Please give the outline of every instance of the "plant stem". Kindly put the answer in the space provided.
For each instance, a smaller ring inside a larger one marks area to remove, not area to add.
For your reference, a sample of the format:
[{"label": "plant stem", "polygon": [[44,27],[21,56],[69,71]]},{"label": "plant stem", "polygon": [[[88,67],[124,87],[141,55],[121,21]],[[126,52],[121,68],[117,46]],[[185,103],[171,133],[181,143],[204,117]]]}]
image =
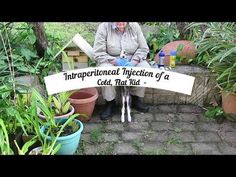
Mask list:
[{"label": "plant stem", "polygon": [[[16,105],[16,91],[15,80],[15,76],[14,67],[13,58],[12,51],[9,38],[7,31],[6,30],[6,35],[9,49],[11,61],[12,73],[13,88],[14,96],[14,102]],[[5,27],[4,27],[5,29],[7,28]]]},{"label": "plant stem", "polygon": [[15,83],[14,72],[13,59],[11,50],[9,38],[7,34],[7,30],[5,25],[4,24],[4,28],[6,35],[7,40],[10,53],[10,58],[9,56],[6,45],[6,41],[5,43],[1,30],[0,33],[0,35],[3,45],[6,55],[8,63],[10,73],[11,77],[12,85],[13,83],[12,87],[13,86],[14,97],[13,101],[14,99],[14,104],[16,104],[16,92]]}]

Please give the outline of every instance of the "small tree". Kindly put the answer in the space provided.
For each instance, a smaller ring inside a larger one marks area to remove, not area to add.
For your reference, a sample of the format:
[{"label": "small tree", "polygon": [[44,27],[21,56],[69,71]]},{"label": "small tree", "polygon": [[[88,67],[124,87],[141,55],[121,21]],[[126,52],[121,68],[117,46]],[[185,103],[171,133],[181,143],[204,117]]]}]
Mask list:
[{"label": "small tree", "polygon": [[190,33],[190,31],[186,29],[186,27],[188,24],[188,22],[176,22],[177,29],[179,30],[181,40],[182,39],[187,39],[187,38]]},{"label": "small tree", "polygon": [[44,28],[44,23],[40,22],[30,22],[29,24],[33,25],[32,26],[32,28],[36,37],[36,42],[35,46],[37,51],[37,53],[40,58],[43,57],[48,46],[48,43]]}]

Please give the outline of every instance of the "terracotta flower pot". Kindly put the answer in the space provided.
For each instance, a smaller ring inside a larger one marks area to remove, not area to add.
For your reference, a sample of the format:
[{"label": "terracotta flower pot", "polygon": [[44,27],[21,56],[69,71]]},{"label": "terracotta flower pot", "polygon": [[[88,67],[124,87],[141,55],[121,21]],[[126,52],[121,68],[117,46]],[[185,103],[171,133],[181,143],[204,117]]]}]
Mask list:
[{"label": "terracotta flower pot", "polygon": [[234,93],[222,92],[222,106],[225,113],[227,113],[236,115],[236,93]]},{"label": "terracotta flower pot", "polygon": [[80,90],[75,92],[70,96],[69,100],[74,107],[75,109],[75,113],[81,114],[85,114],[88,116],[85,116],[81,115],[77,118],[83,122],[86,122],[90,120],[93,113],[96,101],[98,97],[98,92],[96,88],[86,88],[84,89],[80,89]]},{"label": "terracotta flower pot", "polygon": [[[177,50],[178,46],[182,44],[183,45],[183,49],[179,52],[178,51],[178,55],[184,58],[187,58],[180,64],[188,64],[188,60],[191,59],[192,59],[196,56],[197,52],[195,45],[190,41],[186,40],[177,40],[179,41],[174,41],[166,44],[161,50],[163,50],[166,55],[165,60],[164,58],[164,63],[165,65],[169,65],[170,54],[171,50]],[[155,57],[155,61],[158,62],[159,60],[159,53],[157,53]]]}]

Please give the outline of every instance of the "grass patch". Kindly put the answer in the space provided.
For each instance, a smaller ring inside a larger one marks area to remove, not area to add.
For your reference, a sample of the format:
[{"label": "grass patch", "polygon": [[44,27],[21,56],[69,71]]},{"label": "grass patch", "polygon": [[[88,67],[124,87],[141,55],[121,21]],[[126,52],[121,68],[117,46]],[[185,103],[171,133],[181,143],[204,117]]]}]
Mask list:
[{"label": "grass patch", "polygon": [[140,152],[141,148],[141,142],[138,140],[134,140],[131,142],[131,146],[132,145],[134,149],[136,149],[138,153]]},{"label": "grass patch", "polygon": [[182,142],[180,139],[173,137],[171,138],[167,141],[167,144],[176,144],[174,145],[178,144],[181,144]]},{"label": "grass patch", "polygon": [[176,127],[175,129],[174,127],[174,131],[177,133],[183,132],[182,131],[182,129]]},{"label": "grass patch", "polygon": [[62,46],[64,45],[73,38],[74,35],[78,33],[91,45],[93,45],[95,35],[95,31],[96,33],[98,23],[83,22],[83,23],[73,22],[75,23],[69,22],[62,22],[64,23],[58,22],[45,22],[44,25],[45,25],[45,29],[47,36],[53,36],[59,40]]},{"label": "grass patch", "polygon": [[81,140],[78,148],[76,152],[76,155],[83,155],[86,148],[86,142],[83,140]]},{"label": "grass patch", "polygon": [[115,146],[116,143],[114,142],[110,142],[107,148],[101,150],[96,154],[99,155],[112,155],[114,150]]},{"label": "grass patch", "polygon": [[91,130],[90,135],[90,141],[95,144],[102,142],[104,140],[103,135],[102,128],[99,128]]},{"label": "grass patch", "polygon": [[168,154],[168,152],[166,148],[160,148],[162,149],[151,150],[147,150],[143,151],[142,155],[164,155]]}]

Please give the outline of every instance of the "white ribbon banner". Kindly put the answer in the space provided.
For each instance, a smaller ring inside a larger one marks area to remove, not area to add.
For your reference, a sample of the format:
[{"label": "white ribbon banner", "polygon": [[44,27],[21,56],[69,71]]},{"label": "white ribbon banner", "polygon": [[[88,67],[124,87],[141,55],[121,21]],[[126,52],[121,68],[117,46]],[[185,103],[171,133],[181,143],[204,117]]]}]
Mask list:
[{"label": "white ribbon banner", "polygon": [[194,82],[195,78],[191,76],[178,73],[161,69],[155,68],[128,67],[89,67],[91,68],[80,69],[63,72],[48,76],[44,78],[45,80],[46,88],[49,95],[54,94],[61,92],[75,90],[85,88],[93,87],[114,86],[125,86],[146,87],[160,89],[191,95]]}]

